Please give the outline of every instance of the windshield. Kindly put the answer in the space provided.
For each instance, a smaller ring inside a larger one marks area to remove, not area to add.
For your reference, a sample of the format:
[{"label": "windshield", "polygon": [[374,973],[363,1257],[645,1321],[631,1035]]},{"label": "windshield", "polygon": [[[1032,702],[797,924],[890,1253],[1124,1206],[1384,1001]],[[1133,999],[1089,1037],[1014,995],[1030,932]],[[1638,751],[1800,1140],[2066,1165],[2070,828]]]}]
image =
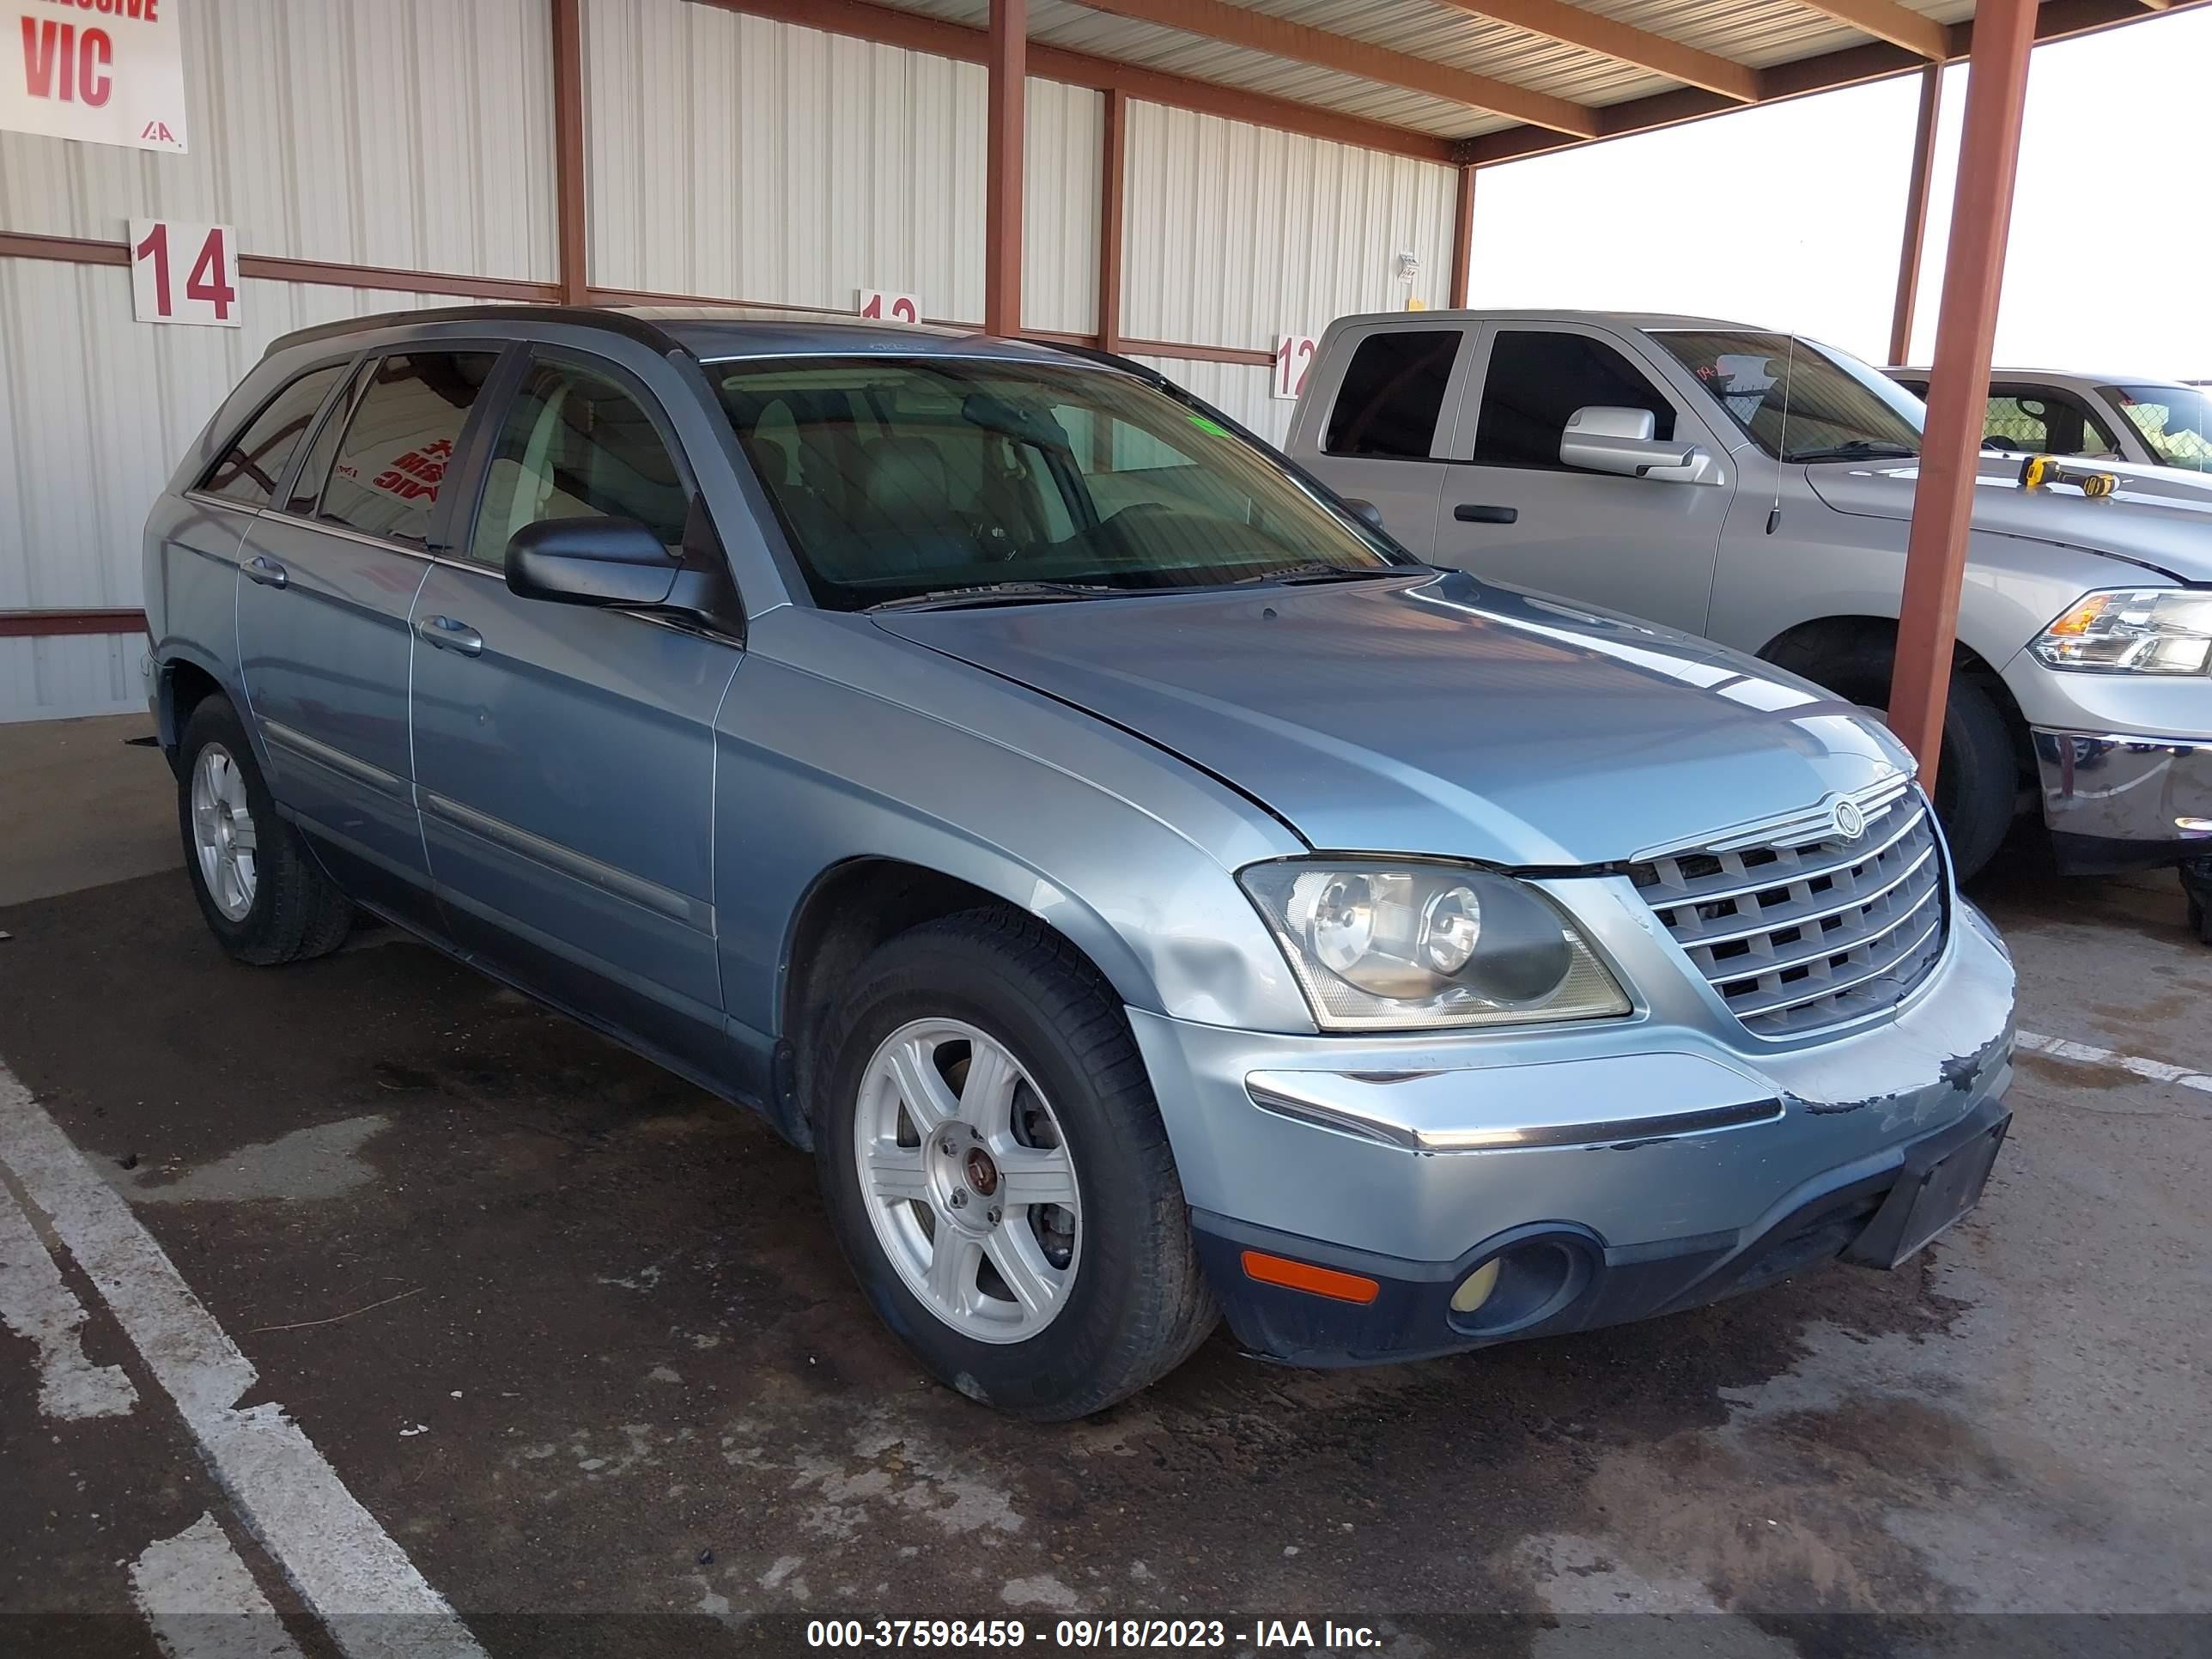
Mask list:
[{"label": "windshield", "polygon": [[1088,366],[934,356],[748,360],[708,365],[741,445],[765,486],[818,605],[843,611],[925,599],[950,603],[1066,599],[1103,592],[1372,574],[1401,568],[1403,556],[1302,484],[1265,450],[1133,375]]},{"label": "windshield", "polygon": [[1918,454],[1925,407],[1908,392],[1858,360],[1802,338],[1769,331],[1653,331],[1653,337],[1711,392],[1735,423],[1767,453],[1789,462],[1911,458]]},{"label": "windshield", "polygon": [[2179,385],[2137,385],[2104,387],[2103,394],[2124,414],[2161,465],[2212,471],[2212,398],[2198,388]]}]

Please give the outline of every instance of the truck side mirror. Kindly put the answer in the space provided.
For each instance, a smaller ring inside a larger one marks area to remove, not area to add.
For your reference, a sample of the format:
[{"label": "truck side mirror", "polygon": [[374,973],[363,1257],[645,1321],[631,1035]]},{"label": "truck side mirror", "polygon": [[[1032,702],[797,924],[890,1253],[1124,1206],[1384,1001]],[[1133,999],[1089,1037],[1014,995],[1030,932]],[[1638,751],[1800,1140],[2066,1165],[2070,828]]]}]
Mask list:
[{"label": "truck side mirror", "polygon": [[1650,410],[1601,405],[1580,408],[1571,416],[1562,435],[1559,454],[1562,464],[1574,468],[1641,477],[1658,469],[1674,472],[1674,477],[1691,478],[1700,455],[1697,445],[1652,438],[1656,420]]}]

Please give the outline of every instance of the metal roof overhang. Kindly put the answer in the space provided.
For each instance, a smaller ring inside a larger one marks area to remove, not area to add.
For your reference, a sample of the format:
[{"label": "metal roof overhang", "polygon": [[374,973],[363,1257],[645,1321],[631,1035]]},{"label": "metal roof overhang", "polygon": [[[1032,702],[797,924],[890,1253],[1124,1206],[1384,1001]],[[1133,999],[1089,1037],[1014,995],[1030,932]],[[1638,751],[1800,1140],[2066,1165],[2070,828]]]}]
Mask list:
[{"label": "metal roof overhang", "polygon": [[[1443,163],[1485,166],[1902,74],[1971,55],[1973,0],[1030,0],[1026,28],[1029,74]],[[985,61],[991,0],[702,0],[699,3],[973,62]],[[2037,41],[2057,40],[2207,3],[2201,0],[2045,0],[2037,11]]]}]

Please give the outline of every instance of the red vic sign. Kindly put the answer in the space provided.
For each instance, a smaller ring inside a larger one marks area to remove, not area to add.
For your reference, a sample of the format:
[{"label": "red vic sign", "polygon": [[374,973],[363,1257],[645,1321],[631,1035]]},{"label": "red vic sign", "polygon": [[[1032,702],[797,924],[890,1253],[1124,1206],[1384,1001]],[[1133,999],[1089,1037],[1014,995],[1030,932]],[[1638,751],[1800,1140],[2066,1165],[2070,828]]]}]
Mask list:
[{"label": "red vic sign", "polygon": [[139,321],[240,326],[235,235],[230,227],[155,220],[130,221],[134,313]]},{"label": "red vic sign", "polygon": [[181,33],[177,8],[186,0],[0,0],[0,127],[67,139],[180,153],[187,149]]}]

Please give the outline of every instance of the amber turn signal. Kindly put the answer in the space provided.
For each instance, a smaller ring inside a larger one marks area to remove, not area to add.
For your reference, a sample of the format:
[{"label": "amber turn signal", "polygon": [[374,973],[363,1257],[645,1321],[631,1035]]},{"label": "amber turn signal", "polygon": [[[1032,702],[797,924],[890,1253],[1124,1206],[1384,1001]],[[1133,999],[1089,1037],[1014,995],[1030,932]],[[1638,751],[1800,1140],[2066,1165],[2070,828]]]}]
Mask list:
[{"label": "amber turn signal", "polygon": [[1249,1279],[1341,1301],[1364,1304],[1375,1301],[1381,1289],[1377,1281],[1363,1276],[1322,1267],[1248,1249],[1242,1255],[1243,1268]]}]

